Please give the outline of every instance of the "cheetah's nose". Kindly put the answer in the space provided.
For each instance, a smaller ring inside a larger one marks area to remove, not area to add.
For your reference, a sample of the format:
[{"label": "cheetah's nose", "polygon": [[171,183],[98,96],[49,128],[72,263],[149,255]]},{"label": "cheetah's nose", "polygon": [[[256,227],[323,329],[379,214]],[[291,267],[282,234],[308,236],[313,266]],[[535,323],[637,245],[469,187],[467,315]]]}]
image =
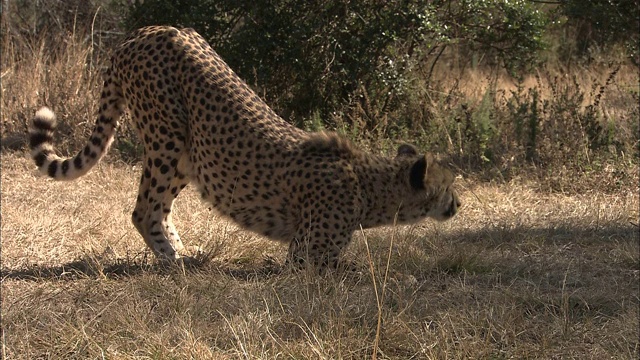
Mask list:
[{"label": "cheetah's nose", "polygon": [[459,200],[457,199],[452,199],[450,205],[444,214],[443,214],[446,219],[453,217],[457,212],[459,206],[461,205]]}]

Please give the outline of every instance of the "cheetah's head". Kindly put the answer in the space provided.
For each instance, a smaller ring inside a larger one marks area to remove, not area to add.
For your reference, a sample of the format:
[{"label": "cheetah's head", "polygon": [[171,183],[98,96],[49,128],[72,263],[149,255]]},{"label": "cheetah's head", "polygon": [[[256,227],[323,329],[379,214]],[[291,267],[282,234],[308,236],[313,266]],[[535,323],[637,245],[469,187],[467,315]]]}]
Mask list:
[{"label": "cheetah's head", "polygon": [[409,187],[403,196],[402,205],[398,213],[398,221],[403,222],[412,222],[420,220],[425,217],[430,217],[442,221],[452,218],[457,212],[461,204],[459,197],[453,186],[454,176],[450,170],[444,167],[430,154],[419,154],[414,146],[408,145],[400,145],[396,159],[407,165],[401,173],[402,183]]}]

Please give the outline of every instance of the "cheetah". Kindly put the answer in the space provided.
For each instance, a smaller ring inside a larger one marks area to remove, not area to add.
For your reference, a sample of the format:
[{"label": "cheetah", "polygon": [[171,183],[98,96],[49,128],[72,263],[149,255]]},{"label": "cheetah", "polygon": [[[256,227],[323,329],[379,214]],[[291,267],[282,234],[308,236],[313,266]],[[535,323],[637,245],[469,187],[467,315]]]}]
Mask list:
[{"label": "cheetah", "polygon": [[453,185],[454,176],[430,154],[421,154],[412,145],[400,145],[394,158],[364,153],[347,140],[332,132],[306,132],[284,121],[238,77],[204,39],[192,29],[153,26],[140,29],[114,50],[111,65],[105,75],[96,122],[86,145],[73,158],[58,158],[52,145],[56,121],[54,113],[47,106],[38,110],[31,122],[29,132],[31,156],[41,172],[56,180],[72,180],[86,174],[107,152],[114,138],[119,119],[127,108],[144,149],[143,168],[132,221],[148,247],[160,259],[178,259],[184,246],[172,221],[172,204],[183,188],[190,183],[195,184],[204,199],[216,211],[244,228],[272,239],[290,243],[286,262],[301,266],[311,264],[321,269],[337,267],[340,253],[349,243],[355,230],[395,223],[413,223],[428,217],[443,221],[453,217],[461,204]]}]

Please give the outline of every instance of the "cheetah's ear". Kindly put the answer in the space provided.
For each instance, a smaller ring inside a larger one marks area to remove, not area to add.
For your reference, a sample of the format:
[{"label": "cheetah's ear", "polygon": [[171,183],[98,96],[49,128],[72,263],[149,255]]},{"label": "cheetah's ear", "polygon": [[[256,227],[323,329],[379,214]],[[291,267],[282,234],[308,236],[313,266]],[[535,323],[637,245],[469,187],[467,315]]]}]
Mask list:
[{"label": "cheetah's ear", "polygon": [[423,190],[436,191],[439,189],[443,189],[451,185],[454,179],[452,173],[437,162],[435,157],[431,154],[427,153],[412,164],[409,174],[409,182],[413,190]]},{"label": "cheetah's ear", "polygon": [[428,154],[419,158],[411,167],[409,175],[409,181],[412,189],[417,190],[425,190],[425,178],[427,174],[427,169],[432,159]]},{"label": "cheetah's ear", "polygon": [[407,144],[403,144],[399,146],[396,157],[407,156],[413,156],[418,155],[418,152],[416,148],[412,145]]}]

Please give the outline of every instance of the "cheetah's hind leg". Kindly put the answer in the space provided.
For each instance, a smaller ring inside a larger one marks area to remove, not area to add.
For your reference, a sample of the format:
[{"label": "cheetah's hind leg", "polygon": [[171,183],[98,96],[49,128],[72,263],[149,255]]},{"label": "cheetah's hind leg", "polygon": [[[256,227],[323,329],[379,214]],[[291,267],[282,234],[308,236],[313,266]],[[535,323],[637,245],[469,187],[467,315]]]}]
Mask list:
[{"label": "cheetah's hind leg", "polygon": [[306,236],[295,238],[290,242],[287,257],[285,262],[285,266],[290,266],[293,270],[312,269],[322,275],[328,272],[342,269],[342,264],[339,259],[342,248],[347,244],[338,244],[328,238],[320,239],[310,239]]},{"label": "cheetah's hind leg", "polygon": [[153,161],[147,155],[141,179],[135,208],[132,214],[132,222],[147,244],[156,256],[163,259],[174,260],[180,258],[179,252],[183,250],[184,246],[172,221],[172,208],[174,201],[180,192],[189,182],[189,178],[177,170],[170,167],[166,163],[171,163],[172,159],[167,159],[166,154],[162,160],[159,156]]}]

